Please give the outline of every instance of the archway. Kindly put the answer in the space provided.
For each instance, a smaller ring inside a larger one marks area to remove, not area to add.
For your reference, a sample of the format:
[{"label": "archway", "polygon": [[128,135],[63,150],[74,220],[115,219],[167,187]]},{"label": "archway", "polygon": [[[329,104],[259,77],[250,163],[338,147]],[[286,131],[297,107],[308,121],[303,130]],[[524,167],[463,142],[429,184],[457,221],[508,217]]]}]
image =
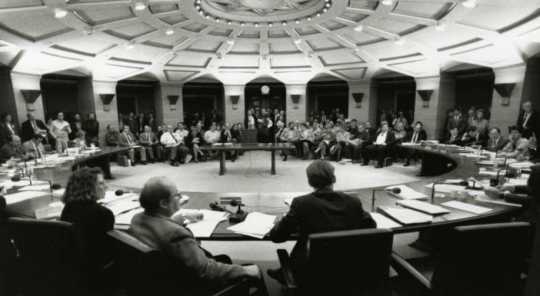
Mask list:
[{"label": "archway", "polygon": [[143,131],[145,125],[152,121],[151,125],[153,129],[157,128],[155,121],[156,102],[160,97],[160,85],[158,80],[151,75],[139,75],[118,82],[116,88],[119,122],[124,125],[129,125],[133,133],[138,133]]},{"label": "archway", "polygon": [[392,72],[387,75],[375,79],[375,83],[377,86],[377,103],[376,101],[377,110],[376,125],[378,126],[381,120],[385,120],[392,124],[394,118],[396,118],[401,112],[410,124],[414,119],[416,92],[416,83],[413,77],[407,76],[397,73]]},{"label": "archway", "polygon": [[347,82],[343,80],[330,75],[319,75],[308,82],[306,94],[307,94],[306,106],[307,118],[310,120],[320,117],[323,112],[333,120],[335,121],[340,115],[347,119],[348,115],[348,108],[349,88]]},{"label": "archway", "polygon": [[224,119],[224,87],[222,82],[212,77],[200,77],[185,84],[182,89],[183,93],[183,102],[184,120],[187,125],[194,125],[197,121],[201,120],[206,128],[210,126],[212,122],[222,123]]}]

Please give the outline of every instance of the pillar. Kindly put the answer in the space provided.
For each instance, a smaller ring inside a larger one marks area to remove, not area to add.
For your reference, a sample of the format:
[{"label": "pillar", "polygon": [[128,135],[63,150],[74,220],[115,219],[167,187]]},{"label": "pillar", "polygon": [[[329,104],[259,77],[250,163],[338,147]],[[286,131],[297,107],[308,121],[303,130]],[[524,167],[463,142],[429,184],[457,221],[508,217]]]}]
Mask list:
[{"label": "pillar", "polygon": [[[444,132],[444,126],[448,109],[453,108],[455,103],[455,79],[449,75],[441,74],[440,76],[419,78],[416,78],[415,118],[414,121],[420,121],[423,123],[429,139],[437,139],[441,138]],[[429,101],[425,102],[421,95],[421,91],[432,91]]]},{"label": "pillar", "polygon": [[520,108],[524,86],[524,82],[526,69],[526,65],[518,65],[514,66],[496,69],[493,69],[495,76],[495,85],[502,84],[513,84],[514,86],[509,98],[504,98],[494,88],[491,109],[490,126],[499,127],[503,134],[507,134],[509,126],[515,125],[520,112]]},{"label": "pillar", "polygon": [[[230,124],[241,123],[243,126],[245,119],[245,85],[224,85],[225,104],[225,122],[232,123]],[[236,104],[233,104],[233,98],[237,98],[235,97],[238,96],[238,100]]]},{"label": "pillar", "polygon": [[19,123],[19,125],[26,120],[26,114],[31,113],[38,119],[45,121],[45,112],[44,112],[42,96],[40,95],[33,104],[27,104],[20,90],[40,90],[40,85],[41,75],[36,75],[11,72],[11,79],[13,90],[14,101],[16,109],[17,114],[13,114],[14,116],[14,122]]},{"label": "pillar", "polygon": [[[305,122],[307,115],[307,108],[306,110],[307,103],[306,98],[307,84],[286,84],[286,118],[288,122],[294,121]],[[299,95],[299,100],[296,104],[293,100],[293,96],[297,96],[295,95]]]},{"label": "pillar", "polygon": [[94,92],[93,88],[92,77],[88,76],[83,78],[79,80],[78,85],[78,93],[77,97],[78,105],[78,111],[82,116],[87,115],[90,113],[96,113],[96,105],[94,99]]},{"label": "pillar", "polygon": [[[368,81],[359,81],[357,82],[351,81],[348,82],[349,88],[348,111],[348,118],[352,119],[356,119],[360,122],[366,122],[368,121],[374,123],[376,118],[376,111],[377,93],[375,84]],[[358,103],[356,102],[355,95],[357,98],[361,97],[361,101]]]},{"label": "pillar", "polygon": [[177,84],[163,84],[163,82],[155,92],[156,119],[158,123],[162,124],[173,125],[173,126],[177,124],[177,122],[182,122],[184,119],[183,105],[182,86]]},{"label": "pillar", "polygon": [[[92,81],[93,95],[96,117],[100,124],[100,143],[103,144],[107,125],[111,125],[111,127],[118,128],[119,126],[118,110],[117,105],[116,90],[116,86],[117,82],[105,81]],[[108,95],[113,95],[112,101],[108,104],[104,104],[100,95]]]}]

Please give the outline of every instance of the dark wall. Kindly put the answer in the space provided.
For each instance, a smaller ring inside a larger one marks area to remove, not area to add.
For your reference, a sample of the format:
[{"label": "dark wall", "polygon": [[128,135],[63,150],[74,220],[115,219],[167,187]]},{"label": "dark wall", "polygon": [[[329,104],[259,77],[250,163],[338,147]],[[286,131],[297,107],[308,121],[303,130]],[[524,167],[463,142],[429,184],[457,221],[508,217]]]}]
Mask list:
[{"label": "dark wall", "polygon": [[118,104],[118,113],[126,115],[132,112],[136,114],[141,113],[155,113],[155,93],[160,84],[156,82],[126,81],[119,81],[116,88]]},{"label": "dark wall", "polygon": [[528,60],[523,88],[522,101],[531,101],[535,109],[540,110],[540,57],[536,57]]},{"label": "dark wall", "polygon": [[[281,110],[287,112],[286,107],[286,89],[284,84],[279,82],[269,83],[260,83],[249,83],[246,85],[244,94],[245,96],[245,112],[244,116],[245,120],[245,124],[247,125],[247,111],[252,108],[263,108],[272,110],[276,109]],[[261,88],[265,85],[269,86],[270,92],[266,95],[262,94]]]},{"label": "dark wall", "polygon": [[482,108],[486,110],[490,109],[492,103],[494,79],[495,79],[493,71],[490,69],[476,69],[474,70],[462,71],[454,73],[455,83],[456,107],[465,111],[471,107]]},{"label": "dark wall", "polygon": [[183,103],[184,119],[186,123],[190,125],[199,120],[203,120],[204,125],[209,126],[213,120],[221,124],[224,118],[224,106],[225,102],[224,97],[224,88],[222,83],[197,83],[193,82],[191,83],[184,84],[182,91],[183,91]]},{"label": "dark wall", "polygon": [[11,79],[11,68],[1,66],[0,69],[0,113],[8,113],[12,115],[13,120],[14,124],[19,122],[17,112]]},{"label": "dark wall", "polygon": [[377,122],[380,122],[381,112],[389,112],[395,114],[399,111],[403,111],[408,121],[411,122],[414,120],[414,116],[416,92],[416,84],[414,79],[410,77],[400,77],[398,78],[376,79],[375,83],[377,86]]},{"label": "dark wall", "polygon": [[78,80],[70,77],[65,77],[50,75],[46,75],[41,78],[41,88],[45,118],[56,118],[56,114],[59,112],[63,112],[67,119],[71,119],[74,113],[80,113],[79,106],[79,98]]},{"label": "dark wall", "polygon": [[314,112],[325,111],[325,114],[330,114],[332,110],[339,108],[340,112],[344,114],[347,119],[348,115],[348,103],[349,89],[348,84],[344,81],[326,81],[324,82],[309,82],[307,88],[307,110],[308,116]]}]

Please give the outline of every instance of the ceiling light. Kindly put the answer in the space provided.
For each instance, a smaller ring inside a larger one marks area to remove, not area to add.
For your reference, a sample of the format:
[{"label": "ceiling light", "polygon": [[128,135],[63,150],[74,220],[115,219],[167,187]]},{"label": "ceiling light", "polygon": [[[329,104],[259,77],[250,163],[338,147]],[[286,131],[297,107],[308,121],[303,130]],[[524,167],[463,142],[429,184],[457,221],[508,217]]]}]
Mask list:
[{"label": "ceiling light", "polygon": [[215,22],[219,23],[222,21],[218,18],[215,18]]},{"label": "ceiling light", "polygon": [[283,21],[285,22],[282,22],[282,24],[283,26],[287,26],[287,22]]},{"label": "ceiling light", "polygon": [[358,25],[354,30],[358,32],[362,32],[364,29],[363,25]]},{"label": "ceiling light", "polygon": [[446,24],[444,23],[438,23],[435,27],[436,30],[439,31],[445,31],[446,29]]},{"label": "ceiling light", "polygon": [[268,23],[268,27],[273,27],[273,23]]},{"label": "ceiling light", "polygon": [[166,35],[170,35],[169,36],[174,34],[174,30],[170,28],[166,30],[165,33]]},{"label": "ceiling light", "polygon": [[477,4],[476,0],[466,0],[462,2],[462,5],[467,8],[474,8],[478,5]]},{"label": "ceiling light", "polygon": [[227,24],[230,25],[232,24],[232,21],[227,21]]},{"label": "ceiling light", "polygon": [[67,10],[61,8],[57,8],[54,10],[54,14],[55,18],[62,18],[66,17],[68,12],[67,11]]},{"label": "ceiling light", "polygon": [[302,39],[295,39],[294,42],[296,45],[300,45],[302,43]]},{"label": "ceiling light", "polygon": [[382,3],[384,5],[385,5],[389,6],[393,4],[393,0],[383,0]]},{"label": "ceiling light", "polygon": [[394,41],[396,45],[402,46],[405,42],[406,41],[402,38],[399,38]]},{"label": "ceiling light", "polygon": [[259,23],[255,23],[254,25],[255,27],[259,27]]},{"label": "ceiling light", "polygon": [[296,20],[295,22],[296,24],[300,24],[300,20]]},{"label": "ceiling light", "polygon": [[226,41],[228,45],[234,45],[235,41],[234,39],[227,39],[227,41]]},{"label": "ceiling light", "polygon": [[134,6],[135,10],[140,11],[141,11],[146,9],[146,5],[142,2],[136,2]]},{"label": "ceiling light", "polygon": [[321,13],[317,13],[316,16],[316,17],[320,17],[321,15]]},{"label": "ceiling light", "polygon": [[124,47],[128,50],[132,50],[134,48],[134,44],[133,43],[129,43]]},{"label": "ceiling light", "polygon": [[242,26],[245,26],[245,24],[246,23],[242,22],[241,21],[240,26],[244,27]]},{"label": "ceiling light", "polygon": [[311,21],[313,19],[311,17],[307,17],[307,21]]}]

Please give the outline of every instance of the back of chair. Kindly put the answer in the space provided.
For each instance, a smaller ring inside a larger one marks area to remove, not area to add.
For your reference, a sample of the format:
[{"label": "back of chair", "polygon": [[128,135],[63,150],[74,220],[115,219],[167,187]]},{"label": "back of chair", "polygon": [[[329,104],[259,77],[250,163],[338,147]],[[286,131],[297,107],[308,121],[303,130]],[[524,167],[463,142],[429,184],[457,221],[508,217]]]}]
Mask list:
[{"label": "back of chair", "polygon": [[527,257],[530,251],[531,227],[529,223],[515,222],[517,223],[505,223],[456,227],[449,237],[447,242],[442,250],[432,278],[432,285],[435,295],[456,296],[507,296],[522,295],[522,289],[523,285],[520,277]]},{"label": "back of chair", "polygon": [[391,258],[393,234],[390,230],[378,229],[369,229],[367,230],[357,230],[322,233],[310,235],[308,243],[308,261],[306,270],[301,283],[305,295],[387,295],[388,277]]},{"label": "back of chair", "polygon": [[9,218],[7,226],[10,237],[14,240],[18,255],[17,262],[17,268],[21,273],[22,279],[20,289],[25,296],[40,295],[84,295],[88,290],[88,275],[86,274],[84,244],[78,234],[70,223],[57,221],[48,221],[19,218]]}]

